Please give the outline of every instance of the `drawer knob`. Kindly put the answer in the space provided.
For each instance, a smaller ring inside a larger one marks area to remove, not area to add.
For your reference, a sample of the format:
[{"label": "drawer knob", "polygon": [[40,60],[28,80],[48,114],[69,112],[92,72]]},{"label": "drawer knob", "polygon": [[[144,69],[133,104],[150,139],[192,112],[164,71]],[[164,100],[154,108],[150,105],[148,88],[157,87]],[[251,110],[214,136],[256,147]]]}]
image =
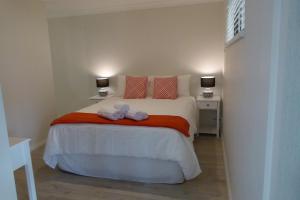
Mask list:
[{"label": "drawer knob", "polygon": [[211,104],[206,104],[207,107],[211,106],[209,105]]}]

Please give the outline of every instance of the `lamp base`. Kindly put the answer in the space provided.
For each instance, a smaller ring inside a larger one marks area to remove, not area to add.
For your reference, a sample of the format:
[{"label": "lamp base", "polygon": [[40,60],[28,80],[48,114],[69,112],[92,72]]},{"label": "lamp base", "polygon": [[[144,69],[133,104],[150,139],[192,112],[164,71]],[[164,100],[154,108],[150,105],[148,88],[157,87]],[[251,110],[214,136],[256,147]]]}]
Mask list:
[{"label": "lamp base", "polygon": [[108,91],[98,91],[99,96],[102,97],[106,97],[108,95]]},{"label": "lamp base", "polygon": [[213,96],[213,92],[211,91],[205,91],[202,93],[203,97],[208,98],[214,97]]}]

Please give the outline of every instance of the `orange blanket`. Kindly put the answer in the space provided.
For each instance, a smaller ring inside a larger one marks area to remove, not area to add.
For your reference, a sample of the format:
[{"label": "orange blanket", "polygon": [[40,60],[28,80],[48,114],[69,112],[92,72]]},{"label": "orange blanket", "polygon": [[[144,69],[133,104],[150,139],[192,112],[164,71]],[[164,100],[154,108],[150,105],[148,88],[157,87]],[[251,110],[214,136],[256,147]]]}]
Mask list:
[{"label": "orange blanket", "polygon": [[159,127],[163,127],[175,129],[187,137],[189,137],[189,124],[187,120],[179,116],[159,115],[149,115],[149,119],[141,121],[136,121],[128,119],[123,119],[114,121],[103,118],[96,114],[89,113],[85,113],[75,112],[73,113],[67,114],[55,120],[51,123],[51,126],[61,124],[80,124],[84,123],[99,124],[121,125],[132,126],[136,126]]}]

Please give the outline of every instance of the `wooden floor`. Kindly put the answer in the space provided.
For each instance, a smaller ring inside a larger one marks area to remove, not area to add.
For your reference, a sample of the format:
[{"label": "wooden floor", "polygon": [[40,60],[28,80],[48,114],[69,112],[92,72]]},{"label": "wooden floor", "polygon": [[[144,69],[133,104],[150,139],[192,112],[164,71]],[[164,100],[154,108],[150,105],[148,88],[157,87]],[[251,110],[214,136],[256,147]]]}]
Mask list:
[{"label": "wooden floor", "polygon": [[[203,172],[196,179],[180,184],[175,185],[159,184],[146,184],[122,181],[117,181],[79,176],[48,168],[42,161],[43,147],[33,151],[32,156],[37,189],[38,199],[44,200],[103,200],[101,199],[110,200],[180,200],[178,199],[186,200],[190,199],[205,200],[227,200],[227,190],[222,147],[221,140],[208,136],[200,136],[195,139],[194,146]],[[24,172],[24,168],[15,172],[16,181],[19,200],[24,200],[28,199]]]}]

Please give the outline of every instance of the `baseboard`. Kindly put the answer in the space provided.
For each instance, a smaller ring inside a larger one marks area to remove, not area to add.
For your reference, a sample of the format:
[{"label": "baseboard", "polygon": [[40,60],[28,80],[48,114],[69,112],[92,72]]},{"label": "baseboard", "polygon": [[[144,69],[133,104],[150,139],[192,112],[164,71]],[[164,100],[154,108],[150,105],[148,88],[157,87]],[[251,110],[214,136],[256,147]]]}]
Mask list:
[{"label": "baseboard", "polygon": [[228,162],[226,150],[224,142],[224,138],[223,137],[222,142],[223,153],[224,161],[225,169],[226,179],[228,194],[228,198],[229,200],[233,200],[232,197],[231,183],[230,178],[229,171]]},{"label": "baseboard", "polygon": [[47,138],[45,139],[44,139],[35,143],[33,141],[30,146],[31,151],[35,150],[42,146],[46,143]]}]

